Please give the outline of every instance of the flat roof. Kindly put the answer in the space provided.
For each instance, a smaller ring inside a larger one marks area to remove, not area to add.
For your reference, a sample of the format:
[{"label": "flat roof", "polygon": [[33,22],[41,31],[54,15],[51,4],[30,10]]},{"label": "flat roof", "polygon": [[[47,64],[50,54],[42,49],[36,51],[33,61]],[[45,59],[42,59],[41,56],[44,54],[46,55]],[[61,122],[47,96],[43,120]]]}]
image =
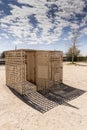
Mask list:
[{"label": "flat roof", "polygon": [[43,52],[61,52],[63,51],[55,50],[41,50],[29,49],[19,49],[15,50],[9,50],[4,52],[10,52],[23,51],[33,51],[40,52],[38,51]]}]

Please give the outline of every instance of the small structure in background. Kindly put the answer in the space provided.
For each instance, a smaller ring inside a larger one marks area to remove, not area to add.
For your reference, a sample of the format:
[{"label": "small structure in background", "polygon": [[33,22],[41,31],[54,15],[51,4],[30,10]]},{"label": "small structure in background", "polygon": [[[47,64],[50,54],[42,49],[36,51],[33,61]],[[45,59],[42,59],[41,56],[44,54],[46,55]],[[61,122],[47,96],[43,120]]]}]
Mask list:
[{"label": "small structure in background", "polygon": [[62,83],[62,64],[63,56],[61,51],[49,51],[31,50],[19,49],[21,50],[17,50],[7,51],[5,52],[6,64],[6,85],[12,88],[22,95],[26,93],[31,89],[34,89],[36,91],[42,91],[46,92],[53,88],[54,86],[54,85]]},{"label": "small structure in background", "polygon": [[0,65],[5,65],[5,58],[0,58]]},{"label": "small structure in background", "polygon": [[3,51],[4,52],[0,53],[0,65],[5,65],[5,52]]}]

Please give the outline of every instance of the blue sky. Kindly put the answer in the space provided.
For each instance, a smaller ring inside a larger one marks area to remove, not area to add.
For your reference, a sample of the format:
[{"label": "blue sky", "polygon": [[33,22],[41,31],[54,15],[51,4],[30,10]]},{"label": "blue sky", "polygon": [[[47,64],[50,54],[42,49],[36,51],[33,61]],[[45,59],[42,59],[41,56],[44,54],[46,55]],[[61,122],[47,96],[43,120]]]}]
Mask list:
[{"label": "blue sky", "polygon": [[86,55],[87,55],[87,0],[72,0],[74,1],[68,0],[20,0],[0,0],[0,52],[1,52],[5,50],[10,50],[15,48],[15,44],[18,48],[24,48],[31,49],[29,48],[35,49],[54,50],[61,50],[65,53],[72,43],[72,40],[74,36],[73,33],[74,31],[75,33],[79,32],[78,42],[77,43],[81,52],[81,54]]}]

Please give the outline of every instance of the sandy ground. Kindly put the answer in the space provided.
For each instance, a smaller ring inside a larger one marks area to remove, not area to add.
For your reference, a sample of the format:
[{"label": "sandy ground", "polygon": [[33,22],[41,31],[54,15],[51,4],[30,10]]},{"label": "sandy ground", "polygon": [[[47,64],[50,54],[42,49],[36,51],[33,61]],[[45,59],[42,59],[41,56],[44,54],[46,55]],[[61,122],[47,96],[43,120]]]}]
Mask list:
[{"label": "sandy ground", "polygon": [[[0,130],[87,130],[87,93],[85,93],[79,97],[69,102],[71,104],[80,109],[77,109],[70,107],[62,105],[60,105],[43,114],[29,106],[22,101],[17,97],[6,87],[5,82],[5,70],[4,66],[0,66]],[[66,84],[70,85],[70,86],[85,90],[87,91],[87,66],[80,66],[68,65],[64,64],[63,71],[63,82]]]}]

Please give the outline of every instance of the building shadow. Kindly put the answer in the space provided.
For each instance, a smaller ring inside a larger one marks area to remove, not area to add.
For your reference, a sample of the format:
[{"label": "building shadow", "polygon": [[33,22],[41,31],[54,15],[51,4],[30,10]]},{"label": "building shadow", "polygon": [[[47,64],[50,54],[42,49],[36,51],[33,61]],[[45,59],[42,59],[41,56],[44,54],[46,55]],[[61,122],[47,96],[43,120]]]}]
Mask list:
[{"label": "building shadow", "polygon": [[55,85],[51,88],[49,92],[45,93],[43,92],[45,91],[38,91],[40,92],[32,91],[28,91],[30,92],[24,95],[21,95],[14,90],[15,89],[10,88],[11,91],[19,98],[28,105],[42,113],[44,113],[55,107],[57,107],[59,105],[64,105],[72,108],[79,109],[78,107],[74,106],[68,102],[77,98],[86,92],[86,91],[72,87],[65,84],[59,84],[61,85],[56,85],[55,87]]},{"label": "building shadow", "polygon": [[86,92],[86,91],[72,87],[68,85],[61,83],[63,84],[58,85],[57,84],[55,88],[54,86],[52,90],[52,87],[50,91],[49,92],[49,93],[44,94],[42,90],[40,93],[50,100],[55,102],[60,105],[62,105],[62,104],[73,108],[80,109],[78,108],[77,107],[70,104],[68,102],[77,98]]}]

